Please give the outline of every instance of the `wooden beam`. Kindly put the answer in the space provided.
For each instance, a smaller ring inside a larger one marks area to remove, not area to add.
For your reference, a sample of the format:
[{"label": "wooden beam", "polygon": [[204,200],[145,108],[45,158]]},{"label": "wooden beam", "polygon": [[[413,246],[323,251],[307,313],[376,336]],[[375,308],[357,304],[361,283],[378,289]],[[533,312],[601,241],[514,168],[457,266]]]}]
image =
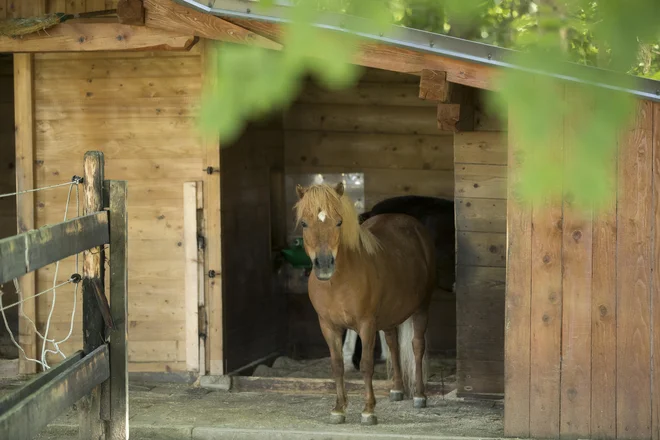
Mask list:
[{"label": "wooden beam", "polygon": [[173,32],[139,26],[134,26],[115,23],[72,21],[57,25],[45,32],[30,34],[20,38],[0,37],[0,52],[62,52],[95,51],[140,50],[174,50],[188,51],[198,40],[192,35],[182,35]]},{"label": "wooden beam", "polygon": [[282,50],[282,45],[265,37],[218,17],[200,12],[173,2],[169,0],[145,0],[146,16],[145,23],[148,27],[189,34],[208,39],[251,45],[277,50]]},{"label": "wooden beam", "polygon": [[52,421],[109,377],[110,372],[107,346],[102,345],[86,356],[72,364],[66,361],[55,367],[47,373],[50,380],[42,384],[4,412],[0,414],[0,438],[6,439],[25,440],[34,438]]},{"label": "wooden beam", "polygon": [[439,103],[437,109],[437,118],[438,128],[442,131],[455,132],[459,131],[457,125],[460,119],[460,105],[456,104],[451,104]]},{"label": "wooden beam", "polygon": [[199,367],[199,331],[198,326],[199,322],[198,315],[199,284],[198,279],[199,275],[198,264],[198,244],[197,235],[198,231],[197,218],[197,182],[184,182],[183,187],[184,246],[185,258],[185,328],[186,362],[188,371],[197,371]]},{"label": "wooden beam", "polygon": [[127,181],[104,181],[104,192],[109,197],[110,233],[110,301],[111,313],[115,326],[110,332],[110,362],[111,366],[110,389],[110,419],[108,425],[108,435],[110,440],[124,440],[129,438],[128,425],[128,412],[129,408],[128,389],[128,352],[127,348],[128,332],[128,294],[127,275],[128,259],[127,185]]},{"label": "wooden beam", "polygon": [[[214,172],[205,174],[204,187],[204,201],[205,257],[205,272],[206,310],[208,314],[205,320],[208,324],[206,344],[207,350],[208,369],[211,375],[223,375],[225,369],[223,343],[223,318],[222,285],[221,218],[220,216],[221,200],[220,155],[220,141],[218,133],[203,137],[203,146],[205,154],[204,168],[210,167]],[[217,53],[214,40],[204,40],[202,55],[204,86],[211,89],[217,86],[216,57]],[[207,276],[211,270],[215,272],[215,277]]]},{"label": "wooden beam", "polygon": [[424,69],[421,73],[419,88],[419,98],[427,100],[432,100],[445,103],[449,101],[450,84],[447,80],[447,73],[439,71]]},{"label": "wooden beam", "polygon": [[145,12],[142,0],[119,0],[117,4],[117,16],[120,23],[130,25],[144,25],[145,17]]},{"label": "wooden beam", "polygon": [[[34,112],[33,79],[34,75],[33,58],[32,54],[15,54],[14,59],[15,134],[16,176],[16,192],[34,189]],[[36,322],[36,304],[33,300],[23,304],[23,314],[19,314],[19,342],[25,352],[25,357],[20,357],[19,364],[19,373],[24,374],[32,374],[36,372],[36,363],[26,360],[26,358],[36,359],[36,335],[34,327],[31,322]],[[33,192],[17,195],[17,229],[19,233],[23,233],[34,228],[35,205]],[[22,277],[19,281],[19,287],[23,297],[33,296],[36,292],[36,276],[33,272]]]},{"label": "wooden beam", "polygon": [[[104,322],[99,304],[108,300],[105,296],[104,276],[105,268],[105,252],[102,247],[95,247],[84,252],[82,288],[83,303],[82,307],[83,319],[83,351],[88,354],[104,344],[105,338]],[[84,157],[84,213],[89,213],[103,210],[104,153],[96,151],[88,151]],[[80,405],[79,418],[80,423],[79,436],[81,440],[90,438],[97,439],[105,438],[101,413],[101,387],[97,386],[86,396],[82,400]]]},{"label": "wooden beam", "polygon": [[98,212],[81,217],[72,219],[65,222],[47,226],[21,234],[0,240],[0,285],[15,278],[39,269],[47,265],[93,247],[108,243],[108,227],[107,212]]}]

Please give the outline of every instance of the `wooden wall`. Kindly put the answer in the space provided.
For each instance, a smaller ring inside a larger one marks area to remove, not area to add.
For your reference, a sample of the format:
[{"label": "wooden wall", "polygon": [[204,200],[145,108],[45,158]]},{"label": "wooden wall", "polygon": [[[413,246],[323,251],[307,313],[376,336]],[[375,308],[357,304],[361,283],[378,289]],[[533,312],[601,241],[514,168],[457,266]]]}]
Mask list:
[{"label": "wooden wall", "polygon": [[282,193],[284,185],[283,163],[284,143],[281,118],[268,123],[252,124],[234,144],[223,147],[221,151],[222,209],[223,301],[224,327],[224,344],[226,371],[231,372],[284,349],[286,342],[286,298],[280,290],[273,271],[272,247],[281,242],[281,237],[272,237],[271,224],[281,223],[283,218],[273,218],[271,212],[281,215],[282,200],[276,196]]},{"label": "wooden wall", "polygon": [[[15,170],[14,119],[13,66],[12,55],[0,55],[0,194],[13,193],[16,189]],[[16,213],[16,198],[12,197],[0,198],[0,238],[15,235],[17,230]],[[0,358],[16,358],[19,350],[13,345],[3,323],[0,327]],[[17,299],[12,282],[0,287],[4,293],[3,300],[4,305],[14,303]],[[11,328],[16,336],[18,330],[18,312],[16,307],[5,311]]]},{"label": "wooden wall", "polygon": [[[34,73],[36,144],[35,183],[37,187],[70,181],[74,174],[82,175],[82,158],[86,150],[99,150],[105,153],[107,179],[128,179],[129,250],[129,367],[131,371],[185,371],[183,205],[183,182],[204,180],[204,159],[207,154],[198,138],[194,119],[201,88],[201,64],[199,48],[189,53],[170,52],[154,53],[137,52],[112,53],[44,54],[35,56]],[[58,188],[36,194],[36,226],[62,221],[67,193],[67,188]],[[73,298],[71,285],[58,289],[56,305],[50,328],[51,335],[61,339],[68,331]],[[75,330],[70,341],[62,345],[64,352],[71,352],[81,345],[80,291],[75,318]],[[43,330],[53,296],[39,297],[37,308],[38,323]],[[37,291],[53,284],[54,266],[49,266],[37,274]],[[60,265],[58,281],[66,280],[75,270],[71,259]],[[75,202],[68,213],[75,216]]]},{"label": "wooden wall", "polygon": [[[586,213],[572,204],[570,199],[545,201],[530,207],[508,198],[509,262],[507,280],[505,434],[509,436],[532,437],[655,439],[660,431],[660,381],[658,377],[660,338],[657,329],[660,323],[660,282],[656,265],[660,252],[660,187],[660,104],[640,100],[633,123],[620,137],[617,162],[609,163],[616,178],[616,196],[605,209]],[[516,144],[515,120],[512,116],[510,128],[510,191],[515,191],[516,171],[524,156],[518,153],[523,146]],[[572,153],[570,134],[576,122],[570,118],[557,132],[557,154],[568,158]],[[571,99],[571,91],[566,91],[567,100]]]},{"label": "wooden wall", "polygon": [[486,95],[481,92],[476,101],[475,132],[456,133],[454,140],[455,169],[456,257],[457,362],[457,388],[459,395],[483,395],[504,393],[504,307],[506,268],[506,191],[507,169],[507,135],[500,130],[505,129],[504,118],[498,118],[484,111]]},{"label": "wooden wall", "polygon": [[[365,177],[365,211],[383,199],[404,195],[420,195],[454,199],[453,133],[439,131],[437,126],[436,103],[419,99],[419,77],[374,69],[367,69],[360,82],[353,88],[337,92],[329,91],[313,84],[308,84],[284,117],[285,137],[285,169],[287,174],[362,172]],[[292,351],[303,356],[327,356],[327,348],[320,332],[316,315],[306,295],[290,295],[290,341]],[[451,291],[437,294],[432,306],[429,333],[431,351],[451,350],[455,349],[455,298]]]},{"label": "wooden wall", "polygon": [[14,18],[23,17],[21,18],[30,17],[46,13],[64,12],[69,13],[75,13],[115,9],[119,0],[0,0],[0,18],[9,17]]}]

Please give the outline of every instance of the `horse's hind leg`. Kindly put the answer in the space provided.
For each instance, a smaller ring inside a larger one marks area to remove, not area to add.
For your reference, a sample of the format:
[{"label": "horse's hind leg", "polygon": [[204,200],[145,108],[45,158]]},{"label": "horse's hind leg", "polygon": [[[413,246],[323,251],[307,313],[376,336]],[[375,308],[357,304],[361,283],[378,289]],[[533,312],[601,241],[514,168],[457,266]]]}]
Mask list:
[{"label": "horse's hind leg", "polygon": [[347,404],[347,400],[344,382],[344,365],[342,355],[342,330],[331,324],[321,319],[319,319],[322,332],[330,351],[331,357],[332,373],[336,386],[337,398],[335,407],[331,413],[331,422],[338,424],[345,422],[345,415]]},{"label": "horse's hind leg", "polygon": [[374,354],[375,341],[377,332],[374,325],[369,324],[361,326],[359,334],[362,342],[362,356],[360,364],[360,369],[363,375],[365,387],[365,396],[366,402],[362,414],[361,423],[367,425],[373,425],[377,424],[377,419],[374,413],[376,402],[373,390]]},{"label": "horse's hind leg", "polygon": [[415,390],[413,402],[415,408],[425,408],[427,399],[425,393],[425,387],[423,373],[423,362],[425,351],[425,336],[428,320],[428,310],[423,309],[416,312],[413,316],[413,351],[415,359]]},{"label": "horse's hind leg", "polygon": [[387,344],[389,346],[390,356],[390,361],[392,362],[393,374],[393,387],[390,391],[390,401],[399,401],[403,400],[404,394],[404,390],[401,372],[401,364],[399,352],[398,331],[396,327],[384,332]]}]

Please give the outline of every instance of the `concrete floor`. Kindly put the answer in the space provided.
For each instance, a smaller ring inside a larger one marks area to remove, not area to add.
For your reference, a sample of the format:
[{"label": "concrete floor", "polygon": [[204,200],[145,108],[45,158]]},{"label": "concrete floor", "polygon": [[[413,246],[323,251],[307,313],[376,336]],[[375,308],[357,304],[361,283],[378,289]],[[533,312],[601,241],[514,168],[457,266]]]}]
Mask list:
[{"label": "concrete floor", "polygon": [[[361,426],[359,420],[363,402],[361,396],[350,396],[347,423],[343,425],[329,425],[329,412],[334,403],[334,395],[302,395],[271,393],[245,393],[209,390],[182,384],[152,385],[132,383],[130,393],[130,423],[131,439],[194,439],[199,440],[222,439],[281,439],[294,440],[311,439],[328,440],[379,439],[498,438],[503,436],[503,407],[501,402],[465,401],[448,396],[431,398],[426,409],[413,410],[411,400],[393,403],[384,398],[378,400],[376,411],[379,424],[375,426]],[[77,415],[75,407],[57,419],[37,438],[41,440],[55,440],[77,438]],[[0,383],[6,393],[17,383]]]}]

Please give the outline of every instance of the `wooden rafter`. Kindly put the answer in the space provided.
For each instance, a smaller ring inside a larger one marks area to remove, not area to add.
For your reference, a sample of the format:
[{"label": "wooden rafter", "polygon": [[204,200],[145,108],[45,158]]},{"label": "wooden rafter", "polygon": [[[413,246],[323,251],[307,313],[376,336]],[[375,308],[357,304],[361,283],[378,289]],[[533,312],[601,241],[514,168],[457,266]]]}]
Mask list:
[{"label": "wooden rafter", "polygon": [[179,32],[209,39],[257,46],[281,51],[283,45],[252,31],[218,17],[200,12],[195,10],[175,3],[169,0],[145,0],[144,4],[146,11],[145,25],[151,28]]},{"label": "wooden rafter", "polygon": [[81,20],[68,22],[57,25],[45,32],[35,33],[18,38],[0,37],[0,52],[57,52],[90,51],[145,50],[188,50],[197,42],[197,37],[191,34],[186,35],[157,29],[151,29],[144,26],[135,26],[103,21],[86,22]]}]

